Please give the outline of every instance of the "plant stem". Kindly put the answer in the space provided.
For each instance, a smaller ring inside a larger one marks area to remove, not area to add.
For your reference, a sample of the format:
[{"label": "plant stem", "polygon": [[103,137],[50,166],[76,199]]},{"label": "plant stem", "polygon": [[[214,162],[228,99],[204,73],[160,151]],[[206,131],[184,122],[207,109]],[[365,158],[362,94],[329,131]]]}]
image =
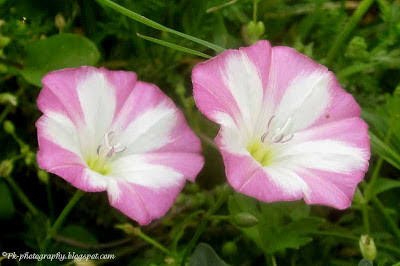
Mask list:
[{"label": "plant stem", "polygon": [[369,235],[370,233],[370,228],[368,212],[368,202],[365,201],[362,205],[362,212],[363,222],[365,233]]},{"label": "plant stem", "polygon": [[5,178],[9,184],[15,192],[20,201],[26,206],[33,215],[37,215],[39,212],[38,210],[32,203],[22,190],[18,185],[13,179],[13,178],[9,176],[5,177]]},{"label": "plant stem", "polygon": [[373,4],[374,0],[362,0],[358,7],[353,14],[350,19],[345,26],[343,30],[339,34],[335,40],[327,55],[326,62],[327,65],[330,65],[332,62],[337,56],[344,43],[356,27],[358,23],[368,10],[372,4]]},{"label": "plant stem", "polygon": [[253,22],[256,23],[257,23],[257,12],[258,4],[258,0],[253,0]]},{"label": "plant stem", "polygon": [[147,18],[138,14],[119,5],[109,0],[97,0],[98,2],[107,6],[130,18],[148,26],[158,30],[164,31],[181,37],[192,41],[207,47],[219,53],[220,53],[226,50],[221,47],[216,45],[200,39],[180,32],[169,28]]},{"label": "plant stem", "polygon": [[171,253],[170,252],[167,248],[162,245],[157,241],[153,239],[147,235],[142,232],[141,230],[137,230],[136,232],[135,230],[135,235],[136,235],[152,245],[162,251],[167,254]]},{"label": "plant stem", "polygon": [[193,249],[196,243],[206,227],[208,222],[212,216],[223,204],[226,200],[228,196],[230,191],[228,187],[225,187],[224,191],[217,201],[211,206],[208,212],[203,219],[197,229],[193,237],[189,243],[182,257],[183,257],[182,261],[181,266],[184,266],[187,259],[189,255]]},{"label": "plant stem", "polygon": [[12,106],[8,104],[4,109],[2,113],[0,115],[0,124],[1,124],[11,110]]},{"label": "plant stem", "polygon": [[41,254],[46,253],[47,249],[48,246],[53,237],[55,237],[55,236],[65,220],[73,208],[79,200],[84,194],[84,191],[80,190],[77,190],[71,199],[58,217],[53,225],[47,233],[46,237],[42,245],[41,250]]},{"label": "plant stem", "polygon": [[277,266],[277,262],[275,257],[272,253],[271,256],[271,261],[273,266]]}]

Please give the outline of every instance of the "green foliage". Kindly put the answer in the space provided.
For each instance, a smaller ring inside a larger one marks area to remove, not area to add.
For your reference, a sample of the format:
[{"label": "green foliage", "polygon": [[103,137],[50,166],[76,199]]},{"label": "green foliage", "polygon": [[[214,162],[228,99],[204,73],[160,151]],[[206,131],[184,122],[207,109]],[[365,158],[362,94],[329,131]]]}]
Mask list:
[{"label": "green foliage", "polygon": [[27,81],[38,86],[42,86],[41,80],[44,75],[49,72],[60,69],[80,66],[85,65],[95,65],[98,61],[100,57],[99,51],[91,41],[81,36],[72,34],[60,34],[41,40],[35,41],[29,46],[26,52],[26,56],[23,61],[24,67],[21,73]]},{"label": "green foliage", "polygon": [[[39,169],[36,163],[37,139],[34,125],[40,115],[35,102],[40,90],[42,77],[49,71],[83,65],[93,65],[136,72],[141,80],[155,83],[182,109],[192,129],[201,137],[206,165],[194,184],[188,183],[172,208],[163,219],[141,228],[110,206],[104,193],[89,193],[76,206],[57,235],[50,243],[49,251],[117,254],[115,265],[223,265],[262,265],[266,264],[292,265],[393,265],[400,260],[400,204],[400,5],[398,1],[379,0],[375,1],[276,0],[272,1],[230,0],[144,0],[140,1],[116,0],[118,6],[107,0],[52,1],[0,0],[0,118],[1,128],[0,175],[0,221],[5,224],[0,245],[1,250],[38,253],[50,227],[75,190],[63,180]],[[320,206],[309,206],[302,202],[262,203],[233,191],[225,203],[221,184],[226,181],[222,159],[212,140],[218,132],[218,126],[208,120],[197,110],[192,95],[191,70],[194,65],[223,50],[247,45],[260,39],[268,39],[272,45],[287,45],[324,64],[335,73],[342,87],[354,96],[361,106],[363,119],[369,124],[372,153],[368,174],[358,188],[351,207],[343,212]],[[363,260],[358,240],[365,233],[374,238],[377,254],[373,261]],[[126,232],[115,228],[116,224],[128,225]],[[208,242],[198,245],[190,255],[190,251],[200,242]]]},{"label": "green foliage", "polygon": [[215,252],[209,245],[202,243],[195,248],[195,249],[190,260],[189,265],[190,266],[228,266],[225,262],[221,260]]},{"label": "green foliage", "polygon": [[[283,251],[288,248],[292,248],[297,249],[313,240],[307,234],[314,231],[324,222],[319,218],[309,216],[309,209],[302,202],[290,203],[276,203],[268,204],[260,203],[255,199],[242,195],[236,194],[229,199],[229,210],[232,215],[236,215],[242,212],[247,211],[256,217],[259,221],[257,225],[251,228],[247,228],[239,227],[242,232],[248,237],[252,239],[263,252],[270,254]],[[268,236],[267,238],[263,236]]]},{"label": "green foliage", "polygon": [[8,187],[4,181],[0,179],[0,220],[12,218],[15,213],[15,208],[12,197],[11,198],[11,193]]}]

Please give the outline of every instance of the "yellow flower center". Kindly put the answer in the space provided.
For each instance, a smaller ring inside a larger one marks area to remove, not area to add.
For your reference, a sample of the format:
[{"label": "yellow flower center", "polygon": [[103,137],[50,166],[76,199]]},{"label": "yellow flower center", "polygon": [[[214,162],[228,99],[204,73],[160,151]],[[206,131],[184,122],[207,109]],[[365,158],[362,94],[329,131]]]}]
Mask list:
[{"label": "yellow flower center", "polygon": [[260,163],[263,167],[270,165],[272,160],[273,152],[271,148],[266,145],[266,144],[259,140],[255,140],[248,143],[247,148],[248,151],[254,159]]},{"label": "yellow flower center", "polygon": [[93,171],[98,173],[102,175],[106,175],[110,174],[111,170],[111,166],[108,164],[106,159],[101,157],[96,154],[97,155],[91,156],[89,156],[86,160],[86,162],[89,168]]}]

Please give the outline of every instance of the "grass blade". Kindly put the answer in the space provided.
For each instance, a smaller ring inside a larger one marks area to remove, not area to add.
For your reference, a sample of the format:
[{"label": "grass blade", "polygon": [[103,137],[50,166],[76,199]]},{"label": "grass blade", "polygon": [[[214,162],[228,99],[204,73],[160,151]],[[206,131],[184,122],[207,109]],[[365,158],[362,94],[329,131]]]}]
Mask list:
[{"label": "grass blade", "polygon": [[165,41],[147,36],[137,33],[137,35],[138,37],[158,44],[175,50],[198,56],[209,59],[212,57],[208,55],[197,51],[192,49],[191,49],[181,46]]},{"label": "grass blade", "polygon": [[134,20],[153,28],[173,34],[192,41],[207,47],[219,53],[225,51],[225,48],[216,45],[200,39],[180,32],[169,28],[147,18],[136,13],[117,4],[109,0],[97,0],[97,2],[101,3],[117,11],[122,14],[127,16]]}]

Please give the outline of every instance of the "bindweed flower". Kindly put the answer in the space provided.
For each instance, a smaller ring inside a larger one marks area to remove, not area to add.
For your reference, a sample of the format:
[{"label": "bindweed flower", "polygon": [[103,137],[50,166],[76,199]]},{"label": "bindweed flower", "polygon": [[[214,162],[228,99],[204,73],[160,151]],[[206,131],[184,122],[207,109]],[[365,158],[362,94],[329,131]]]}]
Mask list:
[{"label": "bindweed flower", "polygon": [[103,68],[82,67],[66,69],[49,73],[42,80],[44,86],[37,101],[38,107],[44,113],[37,122],[39,149],[37,156],[39,167],[61,177],[79,189],[90,192],[107,191],[111,205],[142,225],[148,224],[151,220],[163,216],[173,203],[187,179],[193,181],[203,165],[200,141],[189,128],[183,115],[169,98],[160,91],[155,85],[138,81],[135,73],[120,71],[109,71]]},{"label": "bindweed flower", "polygon": [[366,124],[360,117],[360,108],[352,96],[341,88],[332,72],[289,47],[271,47],[268,41],[261,41],[249,47],[236,50],[229,50],[195,67],[192,73],[195,101],[201,112],[211,120],[221,125],[220,131],[215,140],[223,157],[227,179],[236,191],[266,202],[297,200],[303,198],[306,203],[327,205],[340,209],[349,207],[356,187],[367,171],[370,154],[370,147]]}]

